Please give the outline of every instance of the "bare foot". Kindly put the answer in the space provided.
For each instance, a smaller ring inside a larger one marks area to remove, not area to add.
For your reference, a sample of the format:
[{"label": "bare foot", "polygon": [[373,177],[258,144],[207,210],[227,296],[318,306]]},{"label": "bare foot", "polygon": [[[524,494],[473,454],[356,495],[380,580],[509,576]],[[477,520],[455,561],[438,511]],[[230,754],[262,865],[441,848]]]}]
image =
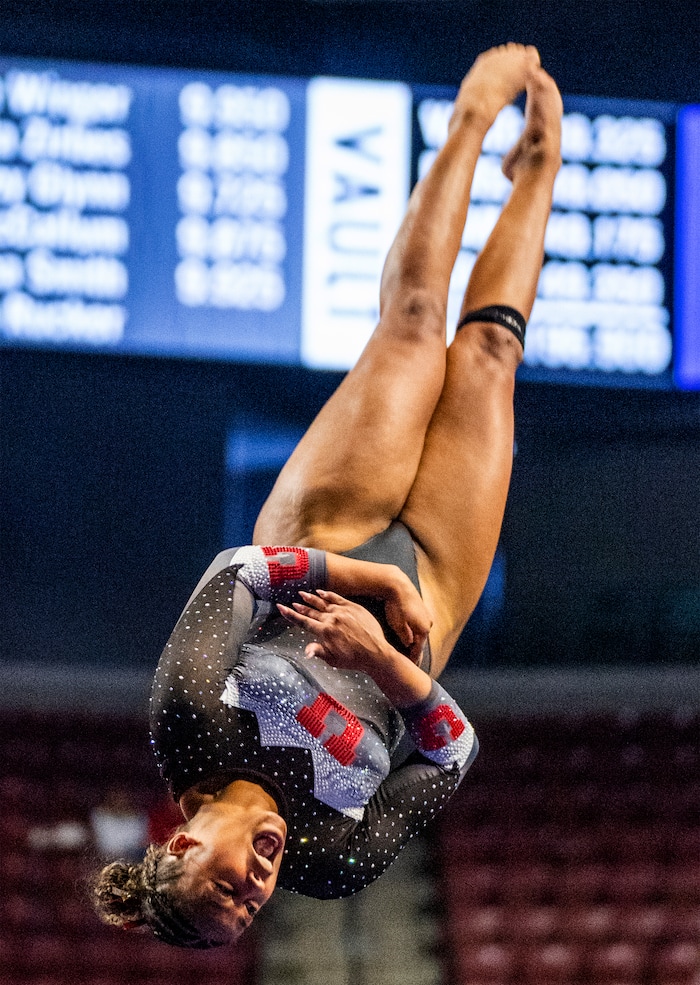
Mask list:
[{"label": "bare foot", "polygon": [[480,120],[487,129],[491,126],[501,109],[510,103],[526,88],[527,82],[540,65],[539,53],[535,47],[509,43],[489,50],[479,56],[462,83],[455,102],[450,128],[466,120]]},{"label": "bare foot", "polygon": [[562,99],[556,84],[544,69],[538,68],[531,76],[526,86],[527,95],[525,111],[525,127],[519,139],[504,158],[501,170],[510,181],[514,181],[521,171],[551,167],[555,173],[561,165],[560,145],[561,141],[561,119],[563,110]]}]

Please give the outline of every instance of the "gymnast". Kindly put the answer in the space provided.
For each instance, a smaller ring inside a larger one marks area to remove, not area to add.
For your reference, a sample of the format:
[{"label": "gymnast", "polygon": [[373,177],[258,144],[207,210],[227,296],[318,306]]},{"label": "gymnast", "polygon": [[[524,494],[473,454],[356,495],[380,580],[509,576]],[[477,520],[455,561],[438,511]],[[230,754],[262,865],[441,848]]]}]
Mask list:
[{"label": "gymnast", "polygon": [[[459,89],[444,146],[414,192],[382,273],[379,323],[358,362],[314,420],[278,477],[254,527],[254,545],[222,552],[205,573],[178,622],[158,664],[151,697],[151,735],[158,765],[186,819],[164,845],[150,845],[143,863],[112,862],[94,880],[95,903],[104,921],[127,928],[148,927],[161,941],[194,949],[234,942],[278,886],[316,898],[338,898],[359,891],[381,875],[408,841],[449,801],[477,752],[476,736],[461,710],[437,680],[484,587],[499,538],[512,465],[514,380],[538,281],[554,180],[560,164],[561,97],[534,48],[509,43],[480,55]],[[447,290],[464,229],[473,175],[484,136],[501,109],[526,90],[525,130],[502,163],[512,191],[470,276],[455,340],[446,347]],[[406,730],[416,749],[401,762],[390,759]]]}]

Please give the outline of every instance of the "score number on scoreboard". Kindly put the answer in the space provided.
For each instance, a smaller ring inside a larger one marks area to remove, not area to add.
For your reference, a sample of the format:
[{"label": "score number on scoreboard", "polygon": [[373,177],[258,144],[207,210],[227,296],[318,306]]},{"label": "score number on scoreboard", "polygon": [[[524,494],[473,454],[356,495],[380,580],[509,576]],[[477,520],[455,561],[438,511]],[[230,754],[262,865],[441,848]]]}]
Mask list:
[{"label": "score number on scoreboard", "polygon": [[[527,338],[525,366],[534,369],[657,375],[669,370],[672,352],[667,276],[669,253],[667,238],[668,183],[666,176],[668,153],[667,123],[660,117],[585,113],[568,99],[562,127],[562,166],[555,184],[552,209],[545,240],[546,255]],[[523,126],[522,111],[514,105],[504,110],[487,136],[474,178],[470,210],[451,292],[453,315],[477,252],[487,239],[511,187],[499,170],[502,157],[516,140]],[[426,172],[446,135],[452,102],[427,98],[419,102],[417,115],[424,147],[418,162],[419,177]]]}]

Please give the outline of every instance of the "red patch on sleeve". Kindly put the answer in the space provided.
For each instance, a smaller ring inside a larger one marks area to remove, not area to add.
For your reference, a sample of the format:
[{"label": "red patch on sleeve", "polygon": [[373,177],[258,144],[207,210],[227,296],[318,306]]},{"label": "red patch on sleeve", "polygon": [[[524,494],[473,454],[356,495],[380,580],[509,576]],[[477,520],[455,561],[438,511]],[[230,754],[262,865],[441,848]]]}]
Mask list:
[{"label": "red patch on sleeve", "polygon": [[434,751],[444,747],[451,741],[457,739],[465,730],[465,723],[458,718],[450,706],[445,704],[441,704],[426,715],[417,725],[420,748],[426,751]]},{"label": "red patch on sleeve", "polygon": [[275,547],[261,547],[266,558],[271,584],[275,588],[290,582],[302,580],[307,574],[309,567],[308,553],[305,549],[296,547]]}]

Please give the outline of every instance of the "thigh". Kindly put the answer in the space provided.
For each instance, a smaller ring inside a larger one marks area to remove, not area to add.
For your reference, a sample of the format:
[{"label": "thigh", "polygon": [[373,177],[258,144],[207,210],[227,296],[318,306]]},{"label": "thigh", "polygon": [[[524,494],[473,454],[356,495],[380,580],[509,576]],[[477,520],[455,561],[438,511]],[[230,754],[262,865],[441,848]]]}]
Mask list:
[{"label": "thigh", "polygon": [[[459,330],[448,352],[444,389],[426,436],[424,453],[401,517],[421,546],[419,565],[423,594],[435,620],[431,638],[436,676],[444,666],[456,639],[475,606],[484,587],[497,546],[511,474],[513,446],[513,395],[515,372],[522,356],[521,345],[505,327],[476,321]],[[543,255],[545,231],[551,207],[553,185],[560,162],[561,97],[552,79],[541,69],[532,75],[527,85],[526,124],[522,136],[505,160],[504,169],[513,183],[512,193],[473,268],[464,299],[463,312],[476,311],[488,305],[509,305],[528,319],[534,302]]]},{"label": "thigh", "polygon": [[387,527],[400,511],[411,489],[422,453],[426,430],[443,387],[446,355],[444,313],[439,305],[428,303],[413,309],[392,309],[380,323],[359,360],[312,423],[282,471],[259,516],[253,542],[285,542],[337,551],[347,550]]},{"label": "thigh", "polygon": [[472,179],[483,138],[499,109],[520,91],[538,59],[535,50],[509,44],[478,60],[460,90],[446,141],[429,172],[413,189],[406,214],[384,265],[380,293],[380,323],[355,368],[320,413],[288,462],[261,512],[254,534],[255,541],[283,540],[341,551],[383,530],[399,514],[411,490],[421,460],[425,435],[445,381],[445,317],[450,277],[463,235]]},{"label": "thigh", "polygon": [[499,539],[511,473],[513,448],[513,394],[515,370],[521,355],[518,344],[508,331],[498,326],[474,324],[461,331],[448,351],[446,386],[427,433],[423,455],[412,490],[399,518],[408,527],[417,545],[417,560],[422,593],[435,622],[430,637],[433,656],[433,676],[439,676],[460,633],[476,605],[486,582]]}]

